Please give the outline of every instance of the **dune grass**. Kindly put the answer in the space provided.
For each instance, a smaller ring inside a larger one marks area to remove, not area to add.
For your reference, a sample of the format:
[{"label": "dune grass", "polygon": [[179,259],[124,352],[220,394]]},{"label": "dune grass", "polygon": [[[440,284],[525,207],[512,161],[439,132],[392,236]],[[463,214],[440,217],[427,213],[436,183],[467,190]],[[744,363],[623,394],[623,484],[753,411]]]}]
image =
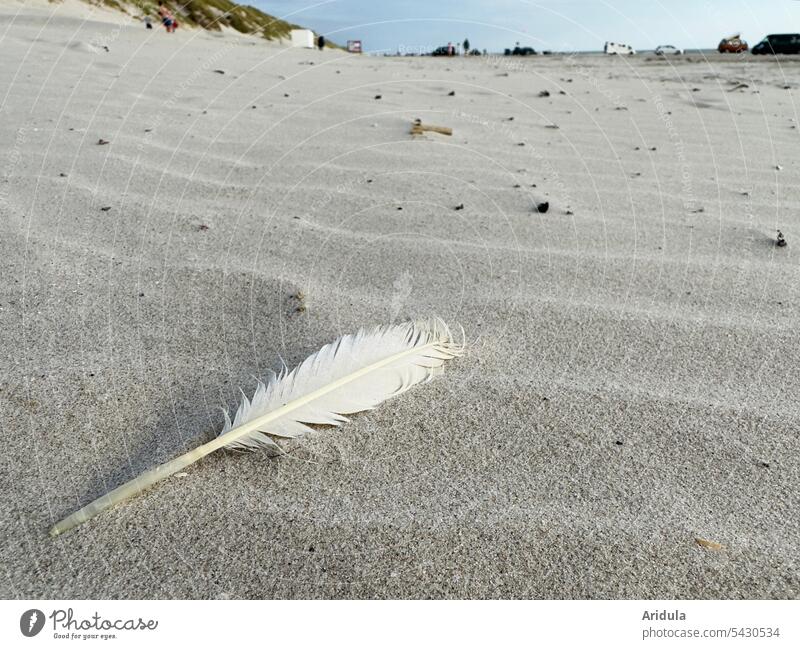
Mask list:
[{"label": "dune grass", "polygon": [[[289,38],[291,29],[298,29],[302,27],[277,18],[250,6],[237,4],[229,0],[163,0],[165,4],[177,19],[179,23],[213,31],[219,31],[224,27],[228,27],[244,34],[254,34],[270,40]],[[135,15],[149,15],[155,17],[159,0],[85,0],[94,4],[101,4]]]}]

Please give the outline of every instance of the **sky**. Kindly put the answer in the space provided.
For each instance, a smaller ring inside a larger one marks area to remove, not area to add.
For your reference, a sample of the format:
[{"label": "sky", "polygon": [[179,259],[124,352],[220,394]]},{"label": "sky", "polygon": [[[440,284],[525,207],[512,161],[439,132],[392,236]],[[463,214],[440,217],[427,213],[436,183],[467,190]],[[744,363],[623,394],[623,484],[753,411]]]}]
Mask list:
[{"label": "sky", "polygon": [[601,50],[606,40],[625,43],[642,50],[652,49],[663,43],[689,49],[714,49],[724,36],[739,32],[753,46],[768,33],[800,32],[800,1],[796,0],[240,0],[254,5],[266,12],[312,29],[341,44],[350,39],[360,39],[367,52],[427,52],[450,41],[459,43],[469,37],[471,47],[496,53],[517,43],[540,50],[579,51]]}]

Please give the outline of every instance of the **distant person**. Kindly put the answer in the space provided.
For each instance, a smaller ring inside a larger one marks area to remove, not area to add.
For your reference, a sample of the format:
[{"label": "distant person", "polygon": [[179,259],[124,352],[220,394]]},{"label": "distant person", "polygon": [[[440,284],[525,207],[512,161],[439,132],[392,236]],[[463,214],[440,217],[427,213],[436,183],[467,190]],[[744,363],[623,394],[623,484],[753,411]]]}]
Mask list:
[{"label": "distant person", "polygon": [[325,44],[326,43],[325,38],[323,35],[319,35],[318,39],[317,40],[317,45],[320,51],[324,50]]},{"label": "distant person", "polygon": [[470,43],[468,39],[465,39],[463,43],[463,53],[466,57],[470,52]]},{"label": "distant person", "polygon": [[157,12],[165,28],[168,33],[173,33],[177,27],[177,23],[172,14],[166,6],[164,6],[163,2],[159,2]]},{"label": "distant person", "polygon": [[153,28],[152,25],[152,18],[148,15],[147,15],[143,18],[146,28],[146,29],[150,30]]},{"label": "distant person", "polygon": [[448,42],[447,49],[447,55],[450,56],[454,56],[455,51],[452,42]]}]

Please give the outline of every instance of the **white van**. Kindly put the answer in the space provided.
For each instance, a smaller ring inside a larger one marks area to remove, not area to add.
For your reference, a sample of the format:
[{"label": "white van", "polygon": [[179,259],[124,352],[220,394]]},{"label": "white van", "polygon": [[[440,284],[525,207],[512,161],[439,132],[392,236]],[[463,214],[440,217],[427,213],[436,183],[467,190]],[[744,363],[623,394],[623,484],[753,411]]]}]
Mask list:
[{"label": "white van", "polygon": [[628,45],[618,43],[610,42],[606,42],[604,48],[604,53],[610,55],[618,54],[621,55],[634,55],[636,52],[634,48]]}]

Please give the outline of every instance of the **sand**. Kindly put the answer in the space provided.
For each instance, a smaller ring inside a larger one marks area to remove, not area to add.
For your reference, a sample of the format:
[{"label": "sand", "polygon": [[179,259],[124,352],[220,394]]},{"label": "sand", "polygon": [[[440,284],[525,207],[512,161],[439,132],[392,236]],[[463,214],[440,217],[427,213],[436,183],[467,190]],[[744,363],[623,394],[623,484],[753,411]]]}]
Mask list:
[{"label": "sand", "polygon": [[[0,71],[0,315],[2,470],[2,598],[794,598],[800,595],[800,419],[799,270],[798,60],[772,61],[751,56],[470,58],[382,58],[286,48],[257,39],[181,29],[174,36],[81,3],[10,2],[0,8],[3,61]],[[436,314],[465,329],[470,351],[441,377],[337,429],[319,430],[285,458],[220,452],[57,540],[46,536],[50,524],[140,472],[212,438],[239,395],[270,369],[295,363],[345,331]],[[453,128],[454,136],[408,134],[413,119]],[[701,548],[696,539],[718,542],[723,549]],[[774,245],[780,228],[789,246]]]}]

